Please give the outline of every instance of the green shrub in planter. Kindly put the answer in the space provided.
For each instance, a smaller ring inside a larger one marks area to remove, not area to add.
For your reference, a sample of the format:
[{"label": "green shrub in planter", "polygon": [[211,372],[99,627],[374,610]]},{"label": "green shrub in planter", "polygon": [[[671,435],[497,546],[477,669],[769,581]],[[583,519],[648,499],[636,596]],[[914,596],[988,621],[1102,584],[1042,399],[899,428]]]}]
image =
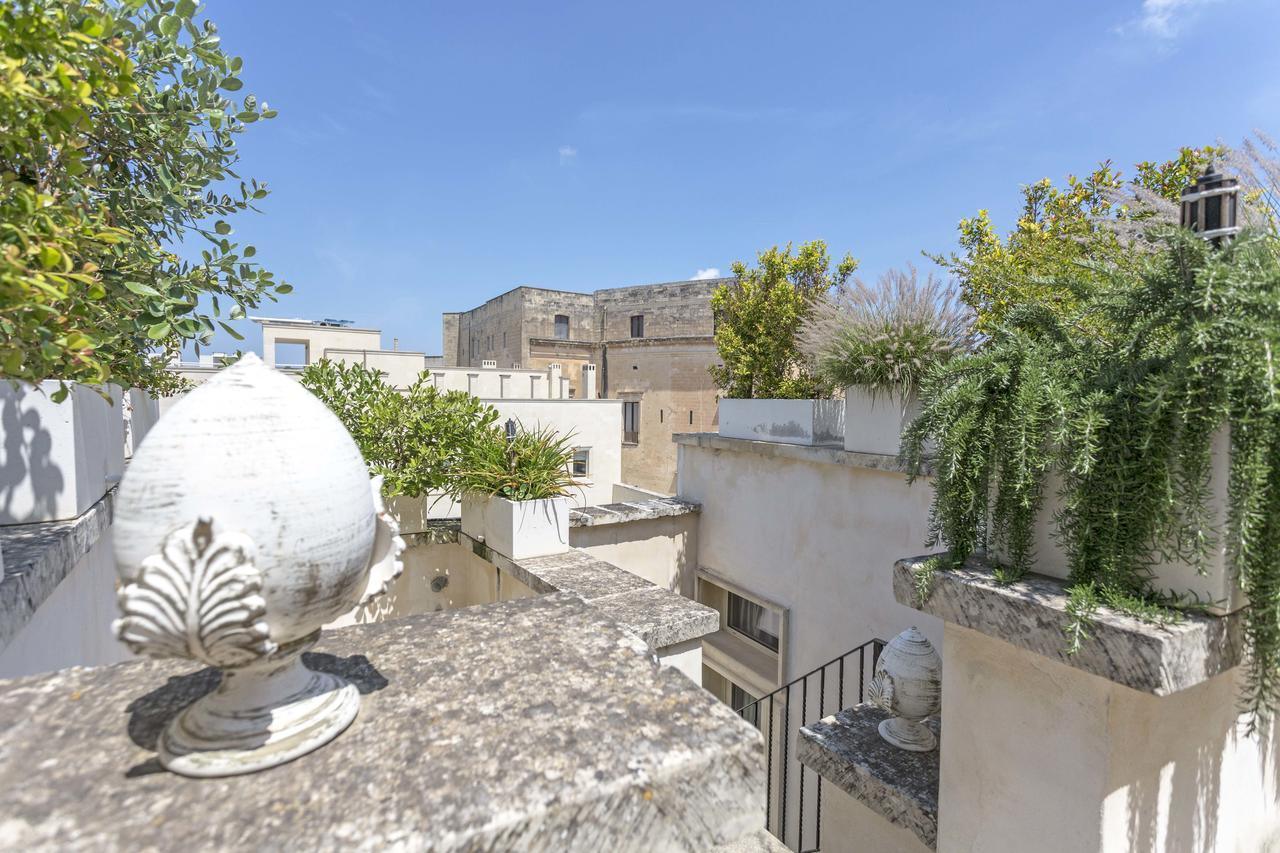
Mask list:
[{"label": "green shrub in planter", "polygon": [[538,500],[566,496],[577,485],[570,472],[574,448],[571,435],[562,435],[550,428],[531,430],[518,429],[513,439],[509,440],[502,429],[488,428],[476,433],[467,446],[455,480],[457,493],[500,497],[513,501]]}]

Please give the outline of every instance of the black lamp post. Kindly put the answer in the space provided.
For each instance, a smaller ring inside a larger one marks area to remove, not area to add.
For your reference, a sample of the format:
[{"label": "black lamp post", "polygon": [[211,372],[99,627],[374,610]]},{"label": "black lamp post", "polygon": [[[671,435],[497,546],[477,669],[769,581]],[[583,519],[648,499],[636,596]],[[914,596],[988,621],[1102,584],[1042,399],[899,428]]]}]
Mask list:
[{"label": "black lamp post", "polygon": [[1201,177],[1193,184],[1185,189],[1181,196],[1181,225],[1198,233],[1203,238],[1218,243],[1222,238],[1232,236],[1239,232],[1238,211],[1239,181],[1235,178],[1227,176],[1216,170],[1212,161]]}]

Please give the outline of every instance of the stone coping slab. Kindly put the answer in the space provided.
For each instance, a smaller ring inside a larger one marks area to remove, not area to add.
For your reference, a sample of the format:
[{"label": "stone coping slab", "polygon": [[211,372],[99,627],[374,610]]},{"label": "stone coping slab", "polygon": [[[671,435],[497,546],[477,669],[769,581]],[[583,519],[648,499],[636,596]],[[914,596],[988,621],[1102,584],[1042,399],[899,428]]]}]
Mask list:
[{"label": "stone coping slab", "polygon": [[[749,439],[729,438],[713,433],[675,433],[672,438],[675,444],[715,450],[750,453],[768,457],[883,471],[907,475],[910,469],[895,456],[891,455],[847,451],[839,446],[825,445],[811,446],[787,444]],[[929,476],[932,472],[927,465],[921,476]]]},{"label": "stone coping slab", "polygon": [[894,567],[893,586],[897,602],[1142,692],[1165,696],[1196,685],[1241,664],[1243,619],[1240,613],[1222,617],[1186,613],[1176,624],[1156,625],[1104,607],[1098,609],[1088,627],[1088,636],[1075,654],[1066,654],[1066,629],[1071,620],[1065,581],[1031,573],[1015,584],[997,584],[988,565],[979,557],[970,558],[961,570],[937,569],[926,601],[918,601],[913,581],[916,572],[935,554],[899,560]]},{"label": "stone coping slab", "polygon": [[702,507],[699,503],[676,498],[655,498],[639,501],[614,503],[570,509],[569,523],[571,527],[590,527],[685,515],[700,512]]},{"label": "stone coping slab", "polygon": [[0,683],[0,848],[36,850],[342,849],[614,851],[707,850],[759,832],[765,823],[763,743],[759,732],[679,672],[660,666],[640,640],[574,595],[558,594],[326,631],[307,664],[351,679],[362,693],[359,717],[337,740],[291,763],[248,776],[195,780],[163,772],[152,754],[158,732],[182,708],[216,686],[216,670],[193,671],[188,661],[136,661],[103,668],[78,668]]},{"label": "stone coping slab", "polygon": [[59,584],[111,526],[115,490],[113,488],[77,518],[62,521],[0,526],[0,548],[3,552],[3,565],[0,574],[0,651],[8,645]]},{"label": "stone coping slab", "polygon": [[720,617],[718,611],[666,589],[579,549],[572,549],[560,554],[514,561],[459,530],[458,541],[469,545],[475,554],[490,562],[537,593],[570,592],[592,605],[601,609],[657,649],[698,639],[719,630]]},{"label": "stone coping slab", "polygon": [[[892,823],[910,830],[928,847],[936,849],[938,815],[939,751],[912,752],[892,746],[880,736],[877,727],[890,714],[870,704],[861,704],[800,728],[796,757],[800,762]],[[925,723],[941,734],[937,719]]]}]

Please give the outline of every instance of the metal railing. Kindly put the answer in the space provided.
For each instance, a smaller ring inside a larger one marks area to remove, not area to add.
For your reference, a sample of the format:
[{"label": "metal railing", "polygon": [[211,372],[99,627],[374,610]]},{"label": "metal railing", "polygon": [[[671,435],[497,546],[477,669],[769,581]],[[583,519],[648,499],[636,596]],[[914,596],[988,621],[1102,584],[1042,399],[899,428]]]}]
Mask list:
[{"label": "metal railing", "polygon": [[[883,640],[873,638],[768,694],[736,710],[738,714],[762,730],[766,743],[766,828],[792,850],[808,853],[821,849],[821,777],[812,770],[801,765],[794,755],[799,729],[806,724],[865,701],[874,666],[885,644]],[[791,710],[796,699],[799,703],[794,716]],[[806,800],[806,780],[810,796]],[[856,689],[853,683],[856,667]]]}]

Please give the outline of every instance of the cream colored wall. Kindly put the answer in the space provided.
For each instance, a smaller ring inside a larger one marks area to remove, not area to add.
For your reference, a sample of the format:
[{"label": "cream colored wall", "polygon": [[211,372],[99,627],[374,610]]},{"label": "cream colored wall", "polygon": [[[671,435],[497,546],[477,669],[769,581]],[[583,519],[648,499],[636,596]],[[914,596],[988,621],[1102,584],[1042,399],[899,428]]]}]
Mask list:
[{"label": "cream colored wall", "polygon": [[12,678],[75,666],[91,666],[111,664],[134,657],[124,646],[117,642],[111,630],[111,623],[118,615],[116,600],[116,573],[111,544],[111,532],[109,528],[39,607],[30,620],[0,653],[0,678]]},{"label": "cream colored wall", "polygon": [[616,524],[570,528],[570,544],[587,552],[597,558],[622,568],[668,590],[693,598],[696,566],[698,515],[691,514]]},{"label": "cream colored wall", "polygon": [[888,639],[914,624],[936,645],[942,642],[941,622],[897,603],[892,593],[892,565],[903,556],[924,553],[931,491],[925,480],[910,487],[899,473],[679,444],[679,496],[702,503],[698,535],[698,563],[749,592],[788,608],[788,635],[783,642],[785,678],[792,679],[872,638]]},{"label": "cream colored wall", "polygon": [[404,389],[412,385],[426,368],[425,354],[418,352],[404,352],[398,351],[331,349],[324,350],[322,355],[332,361],[359,364],[381,371],[384,375],[384,381],[397,388]]},{"label": "cream colored wall", "polygon": [[329,327],[304,324],[293,325],[285,324],[261,323],[263,338],[263,361],[270,366],[276,366],[276,343],[307,343],[308,363],[318,362],[327,350],[381,350],[380,330],[355,329],[346,327]]},{"label": "cream colored wall", "polygon": [[[931,853],[930,849],[909,830],[891,823],[845,792],[828,783],[822,785],[821,836],[823,853],[866,853],[871,850],[877,853]],[[1030,843],[1021,853],[1028,853],[1042,849]]]},{"label": "cream colored wall", "polygon": [[[421,613],[455,609],[491,603],[497,600],[497,567],[456,543],[413,544],[402,555],[404,570],[387,594],[363,608],[357,608],[326,627],[333,627],[383,621]],[[448,585],[439,592],[432,591],[431,584],[438,577],[448,578]]]},{"label": "cream colored wall", "polygon": [[1044,851],[1261,851],[1280,845],[1280,810],[1277,806],[1277,744],[1274,727],[1265,728],[1265,737],[1249,736],[1236,712],[1239,669],[1168,697],[1140,693],[965,628],[947,625],[943,655],[943,723],[938,850]]}]

